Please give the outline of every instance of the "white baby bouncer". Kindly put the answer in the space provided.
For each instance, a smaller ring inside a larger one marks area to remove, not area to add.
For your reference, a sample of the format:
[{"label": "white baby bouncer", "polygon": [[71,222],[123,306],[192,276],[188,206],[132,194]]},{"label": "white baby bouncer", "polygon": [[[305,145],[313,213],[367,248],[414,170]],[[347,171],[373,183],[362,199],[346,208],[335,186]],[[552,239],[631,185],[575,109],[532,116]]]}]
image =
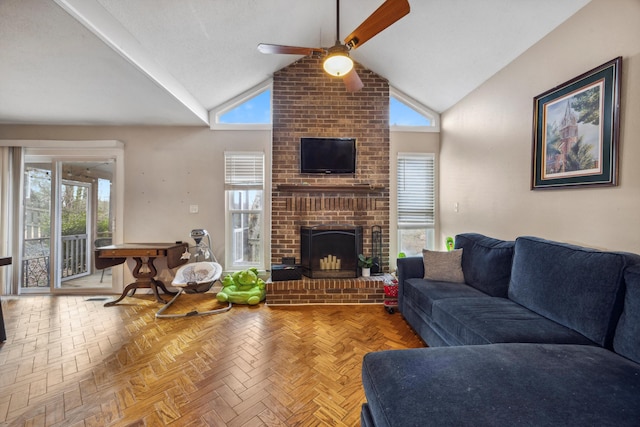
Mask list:
[{"label": "white baby bouncer", "polygon": [[[155,318],[174,318],[222,313],[231,309],[232,304],[227,302],[228,306],[206,311],[201,311],[193,310],[187,313],[171,314],[163,314],[183,293],[206,293],[220,277],[222,273],[222,267],[217,261],[211,249],[211,240],[208,232],[203,229],[195,229],[191,231],[191,238],[195,241],[196,245],[191,247],[182,255],[182,259],[189,260],[194,257],[195,262],[189,262],[178,269],[172,282],[172,286],[178,288],[176,295],[156,313]],[[206,237],[207,242],[203,241]]]}]

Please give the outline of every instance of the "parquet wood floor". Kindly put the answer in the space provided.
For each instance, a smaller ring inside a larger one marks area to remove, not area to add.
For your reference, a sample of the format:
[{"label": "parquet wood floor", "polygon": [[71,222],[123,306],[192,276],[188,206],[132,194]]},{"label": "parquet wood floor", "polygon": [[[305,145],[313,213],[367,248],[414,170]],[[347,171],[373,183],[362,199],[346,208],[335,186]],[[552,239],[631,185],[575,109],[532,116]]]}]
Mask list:
[{"label": "parquet wood floor", "polygon": [[[7,330],[7,341],[0,345],[0,424],[10,426],[274,426],[357,426],[364,395],[361,384],[361,362],[364,354],[371,351],[424,346],[398,314],[388,315],[380,305],[344,306],[255,307],[235,306],[228,313],[172,319],[157,319],[153,316],[159,307],[149,296],[126,298],[121,305],[105,308],[102,301],[80,296],[22,296],[2,298]],[[211,298],[206,294],[182,295],[189,305],[203,302],[197,298]]]}]

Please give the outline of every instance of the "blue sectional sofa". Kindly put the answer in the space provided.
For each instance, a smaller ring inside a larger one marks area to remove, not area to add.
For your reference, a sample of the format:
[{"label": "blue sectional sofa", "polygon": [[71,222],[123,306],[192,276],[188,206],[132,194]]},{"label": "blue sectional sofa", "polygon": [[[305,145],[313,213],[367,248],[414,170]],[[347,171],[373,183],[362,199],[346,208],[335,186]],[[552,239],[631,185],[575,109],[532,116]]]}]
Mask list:
[{"label": "blue sectional sofa", "polygon": [[[362,377],[367,402],[362,406],[361,421],[362,426],[608,426],[640,426],[640,255],[602,251],[531,237],[520,237],[514,241],[504,241],[469,232],[457,236],[453,253],[425,253],[424,257],[398,259],[399,309],[405,319],[427,344],[428,348],[374,352],[364,355]],[[457,268],[461,270],[459,275],[446,273]]]}]

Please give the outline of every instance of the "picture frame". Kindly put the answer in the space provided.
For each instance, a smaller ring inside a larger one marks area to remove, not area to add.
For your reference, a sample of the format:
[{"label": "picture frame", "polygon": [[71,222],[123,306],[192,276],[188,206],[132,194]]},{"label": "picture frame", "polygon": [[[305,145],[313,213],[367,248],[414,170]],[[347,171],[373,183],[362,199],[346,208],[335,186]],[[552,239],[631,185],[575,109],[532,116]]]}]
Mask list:
[{"label": "picture frame", "polygon": [[533,98],[534,103],[532,158],[532,173],[531,190],[587,186],[618,186],[619,129],[622,56],[618,57]]}]

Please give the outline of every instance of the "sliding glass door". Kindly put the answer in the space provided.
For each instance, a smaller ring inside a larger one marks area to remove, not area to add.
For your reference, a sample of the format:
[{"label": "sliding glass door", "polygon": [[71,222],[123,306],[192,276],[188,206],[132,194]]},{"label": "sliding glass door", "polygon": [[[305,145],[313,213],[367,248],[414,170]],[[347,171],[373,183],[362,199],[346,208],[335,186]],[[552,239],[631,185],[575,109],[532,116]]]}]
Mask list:
[{"label": "sliding glass door", "polygon": [[22,252],[20,286],[20,293],[65,291],[113,290],[111,270],[96,270],[93,261],[93,251],[96,246],[112,244],[114,232],[113,202],[115,198],[113,194],[116,160],[108,157],[83,159],[46,156],[26,153],[24,166],[22,212]]}]

